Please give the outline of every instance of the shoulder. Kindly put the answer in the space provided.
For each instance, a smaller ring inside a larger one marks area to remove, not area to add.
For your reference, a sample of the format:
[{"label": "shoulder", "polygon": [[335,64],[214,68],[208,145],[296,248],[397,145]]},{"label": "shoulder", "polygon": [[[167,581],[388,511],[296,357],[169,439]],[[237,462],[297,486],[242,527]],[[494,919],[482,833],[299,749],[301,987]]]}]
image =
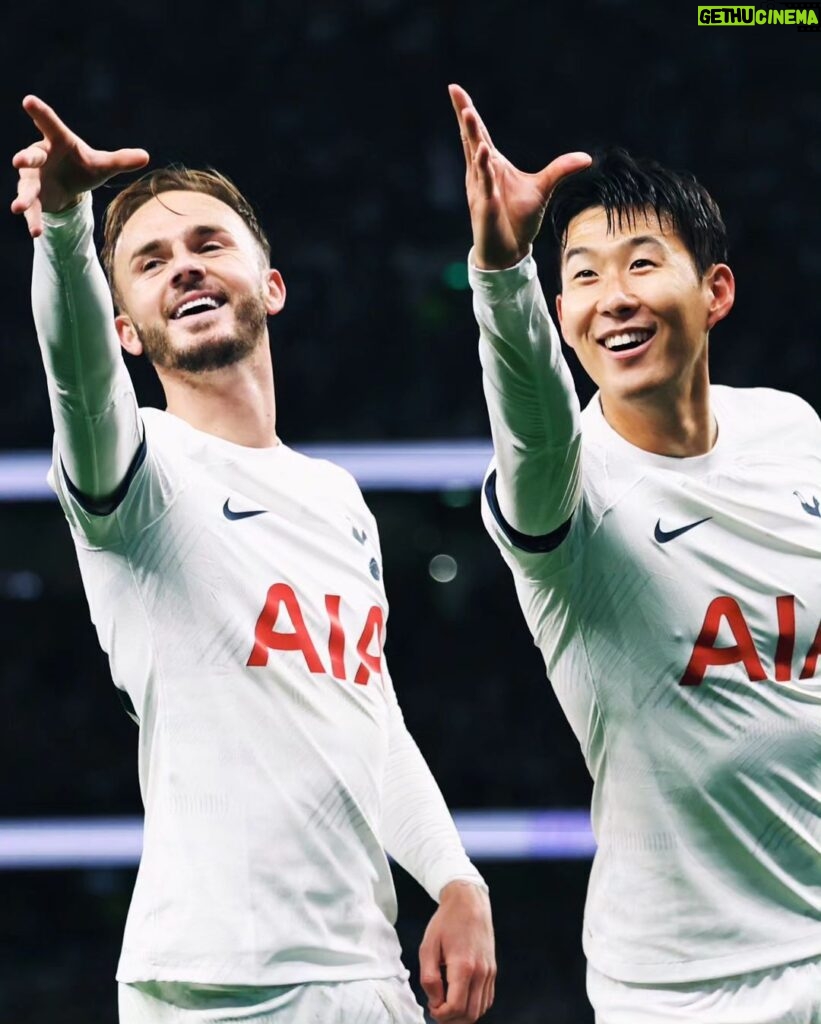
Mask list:
[{"label": "shoulder", "polygon": [[191,428],[180,419],[162,410],[151,407],[140,407],[139,412],[143,425],[146,439],[150,445],[158,444],[171,447],[185,447],[186,436],[191,434]]},{"label": "shoulder", "polygon": [[817,413],[809,403],[795,394],[767,387],[737,388],[714,384],[711,389],[711,396],[718,416],[733,423],[733,427],[752,439],[768,436],[774,439],[795,436],[804,440],[818,440],[821,436],[821,422]]},{"label": "shoulder", "polygon": [[289,448],[288,451],[294,465],[306,479],[310,478],[320,485],[323,491],[329,491],[352,504],[365,505],[365,500],[356,478],[348,469],[327,458]]}]

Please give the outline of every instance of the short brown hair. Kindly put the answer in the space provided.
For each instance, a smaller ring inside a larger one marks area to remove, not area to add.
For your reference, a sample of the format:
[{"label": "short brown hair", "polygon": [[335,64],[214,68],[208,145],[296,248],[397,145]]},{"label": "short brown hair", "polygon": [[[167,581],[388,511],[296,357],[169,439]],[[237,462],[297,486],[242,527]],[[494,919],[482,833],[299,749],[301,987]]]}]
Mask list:
[{"label": "short brown hair", "polygon": [[171,191],[187,191],[207,194],[223,202],[237,213],[245,223],[258,243],[267,261],[270,261],[270,245],[250,203],[228,177],[211,168],[203,170],[190,169],[182,165],[172,165],[148,172],[129,184],[115,196],[106,209],[103,222],[104,240],[101,255],[110,286],[116,298],[116,288],[114,280],[114,253],[116,244],[126,222],[146,202],[164,192]]}]

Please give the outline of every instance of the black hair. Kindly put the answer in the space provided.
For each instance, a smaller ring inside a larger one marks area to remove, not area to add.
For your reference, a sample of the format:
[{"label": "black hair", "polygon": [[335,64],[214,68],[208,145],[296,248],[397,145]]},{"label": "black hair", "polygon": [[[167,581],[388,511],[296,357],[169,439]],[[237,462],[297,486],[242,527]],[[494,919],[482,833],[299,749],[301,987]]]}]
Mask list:
[{"label": "black hair", "polygon": [[610,148],[595,153],[591,166],[561,180],[550,197],[546,213],[561,257],[571,219],[588,208],[603,207],[606,213],[608,230],[634,224],[638,212],[653,210],[660,223],[667,217],[692,256],[700,278],[712,264],[727,261],[727,234],[718,205],[692,174],[675,172],[652,160],[633,157],[623,148]]}]

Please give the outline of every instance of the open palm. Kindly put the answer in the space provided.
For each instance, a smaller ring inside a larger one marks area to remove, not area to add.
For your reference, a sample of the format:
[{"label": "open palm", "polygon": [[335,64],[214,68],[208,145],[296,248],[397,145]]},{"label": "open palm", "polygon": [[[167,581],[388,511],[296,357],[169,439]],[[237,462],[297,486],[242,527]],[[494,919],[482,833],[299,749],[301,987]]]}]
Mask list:
[{"label": "open palm", "polygon": [[548,199],[561,178],[587,167],[591,161],[589,154],[578,152],[568,153],[558,157],[540,171],[530,174],[517,168],[495,148],[489,133],[466,91],[456,84],[448,88],[459,126],[466,163],[466,188],[474,237],[474,257],[477,267],[489,269],[499,269],[513,265],[523,257],[540,229]]},{"label": "open palm", "polygon": [[76,203],[83,193],[97,187],[117,174],[138,169],[148,162],[150,155],[143,149],[95,150],[65,125],[52,108],[37,97],[29,95],[23,100],[23,108],[42,134],[42,139],[15,153],[12,163],[19,173],[16,199],[11,204],[11,212],[25,216],[32,238],[42,234],[42,213],[58,212]]}]

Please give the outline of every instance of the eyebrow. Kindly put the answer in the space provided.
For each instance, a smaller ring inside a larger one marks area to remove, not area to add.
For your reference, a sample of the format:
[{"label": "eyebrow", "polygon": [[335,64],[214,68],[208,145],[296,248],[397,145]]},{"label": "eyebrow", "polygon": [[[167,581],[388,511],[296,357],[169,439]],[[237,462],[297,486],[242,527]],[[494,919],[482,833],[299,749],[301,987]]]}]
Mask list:
[{"label": "eyebrow", "polygon": [[[651,244],[662,250],[666,248],[656,235],[641,235],[639,236],[633,236],[618,245],[619,248],[626,249],[634,249],[643,245]],[[583,246],[577,246],[566,250],[563,260],[565,264],[574,256],[595,254],[596,250]]]},{"label": "eyebrow", "polygon": [[[220,227],[209,225],[197,225],[192,227],[185,232],[186,236],[194,236],[199,239],[221,233],[227,234],[232,237],[230,230],[224,227]],[[161,239],[155,239],[147,242],[134,252],[130,258],[129,264],[133,264],[136,261],[161,249],[166,242]]]}]

